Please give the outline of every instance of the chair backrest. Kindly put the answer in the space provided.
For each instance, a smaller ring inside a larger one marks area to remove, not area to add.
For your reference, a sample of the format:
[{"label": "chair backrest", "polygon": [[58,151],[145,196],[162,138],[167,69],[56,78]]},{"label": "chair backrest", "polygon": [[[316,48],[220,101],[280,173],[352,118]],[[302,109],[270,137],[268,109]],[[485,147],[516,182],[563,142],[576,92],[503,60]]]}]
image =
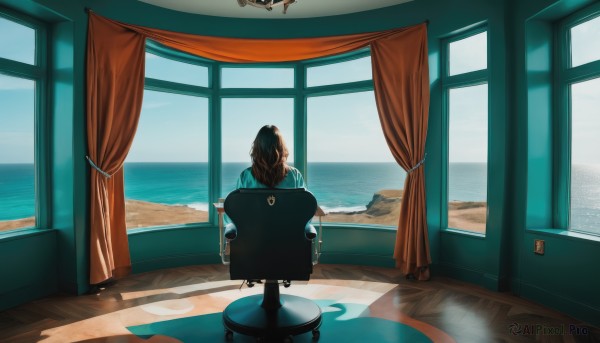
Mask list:
[{"label": "chair backrest", "polygon": [[311,241],[305,237],[305,226],[314,215],[317,207],[316,199],[312,194],[304,189],[239,189],[229,194],[225,200],[224,207],[225,211],[237,228],[237,237],[230,243],[230,275],[232,279],[309,280],[312,269],[312,260]]}]

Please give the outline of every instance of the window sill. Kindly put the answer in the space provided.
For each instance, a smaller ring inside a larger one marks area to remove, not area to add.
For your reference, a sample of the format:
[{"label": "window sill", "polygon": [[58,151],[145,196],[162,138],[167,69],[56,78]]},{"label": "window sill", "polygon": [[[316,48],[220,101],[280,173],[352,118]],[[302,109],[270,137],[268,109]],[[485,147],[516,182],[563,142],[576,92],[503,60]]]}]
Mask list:
[{"label": "window sill", "polygon": [[128,229],[126,234],[131,235],[142,234],[150,232],[163,231],[185,230],[204,229],[213,229],[218,228],[218,225],[214,225],[208,222],[204,223],[194,223],[186,224],[168,225],[162,226],[144,227]]},{"label": "window sill", "polygon": [[589,234],[582,233],[568,230],[561,229],[545,228],[527,228],[526,232],[556,237],[560,236],[565,238],[578,241],[582,241],[600,243],[600,236]]},{"label": "window sill", "polygon": [[[384,231],[391,231],[396,232],[397,230],[396,226],[391,226],[372,224],[348,223],[327,222],[323,222],[322,225],[324,229],[356,229],[361,230]],[[310,223],[318,229],[319,224],[318,220]]]},{"label": "window sill", "polygon": [[0,242],[8,241],[13,240],[22,239],[38,235],[47,234],[56,230],[50,229],[44,229],[32,227],[28,228],[24,228],[11,230],[0,233]]},{"label": "window sill", "polygon": [[463,230],[451,228],[447,228],[449,229],[441,230],[442,233],[457,235],[469,237],[469,238],[482,239],[482,240],[486,238],[485,234],[474,232]]},{"label": "window sill", "polygon": [[[188,224],[166,226],[158,226],[150,227],[134,228],[127,230],[127,235],[135,235],[148,233],[152,232],[163,231],[188,230],[205,229],[218,229],[218,225],[214,225],[210,223],[194,223]],[[325,229],[332,229],[334,230],[339,229],[343,230],[346,229],[350,229],[374,231],[387,231],[396,232],[397,228],[394,226],[390,226],[371,224],[369,225],[353,223],[345,223],[323,222],[321,226]],[[320,227],[318,221],[310,223],[316,228]],[[0,233],[0,238],[2,237]]]}]

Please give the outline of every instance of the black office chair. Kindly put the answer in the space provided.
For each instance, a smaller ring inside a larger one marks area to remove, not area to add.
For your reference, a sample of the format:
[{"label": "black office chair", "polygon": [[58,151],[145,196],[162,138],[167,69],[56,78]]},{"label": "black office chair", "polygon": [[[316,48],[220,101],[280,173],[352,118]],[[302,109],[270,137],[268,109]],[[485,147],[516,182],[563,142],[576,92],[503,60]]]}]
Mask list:
[{"label": "black office chair", "polygon": [[312,244],[317,235],[316,230],[309,222],[315,213],[317,203],[313,195],[304,189],[241,189],[228,194],[224,204],[225,213],[229,216],[233,223],[226,226],[224,233],[229,245],[230,274],[231,280],[247,280],[249,287],[257,280],[266,280],[264,287],[264,294],[245,297],[230,304],[223,313],[226,338],[231,341],[234,332],[256,337],[258,341],[269,340],[284,340],[289,342],[293,341],[293,336],[312,331],[314,341],[319,339],[321,320],[321,311],[318,305],[306,298],[279,293],[279,279],[287,288],[293,280],[309,280],[313,265],[313,253]]}]

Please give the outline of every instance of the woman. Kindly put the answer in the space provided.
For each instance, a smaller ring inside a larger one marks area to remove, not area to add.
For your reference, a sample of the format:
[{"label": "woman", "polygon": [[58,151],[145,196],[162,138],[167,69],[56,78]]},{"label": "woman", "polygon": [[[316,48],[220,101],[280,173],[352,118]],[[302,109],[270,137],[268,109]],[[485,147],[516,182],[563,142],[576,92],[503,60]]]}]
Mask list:
[{"label": "woman", "polygon": [[282,135],[277,127],[273,125],[265,125],[259,131],[252,145],[250,154],[252,159],[252,166],[242,171],[237,181],[236,188],[304,188],[305,184],[301,173],[295,168],[287,164],[287,158],[289,154]]},{"label": "woman", "polygon": [[[252,166],[242,171],[237,181],[236,186],[237,189],[244,188],[305,188],[304,180],[301,173],[294,167],[287,165],[287,158],[289,154],[282,135],[277,127],[273,125],[265,125],[259,131],[252,145],[250,153],[252,160]],[[229,239],[225,240],[224,261],[229,261]],[[232,222],[226,214],[223,221],[227,224]],[[256,282],[261,283],[261,280],[249,280],[250,284]]]}]

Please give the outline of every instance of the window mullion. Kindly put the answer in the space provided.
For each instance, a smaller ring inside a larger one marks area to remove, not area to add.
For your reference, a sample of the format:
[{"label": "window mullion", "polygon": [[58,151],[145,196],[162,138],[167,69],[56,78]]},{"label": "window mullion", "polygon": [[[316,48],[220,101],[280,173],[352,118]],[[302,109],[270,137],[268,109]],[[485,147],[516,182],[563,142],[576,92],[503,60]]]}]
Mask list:
[{"label": "window mullion", "polygon": [[44,68],[38,66],[11,60],[0,57],[0,73],[11,76],[36,80],[44,77]]},{"label": "window mullion", "polygon": [[294,163],[296,168],[305,176],[306,181],[308,177],[307,172],[307,113],[306,109],[307,99],[304,90],[306,83],[306,68],[302,65],[298,64],[295,68],[295,77],[294,114],[294,136],[295,142],[294,147],[295,151],[294,153],[295,159]]},{"label": "window mullion", "polygon": [[221,90],[221,80],[220,65],[217,63],[210,68],[210,77],[212,84],[212,90],[209,105],[209,165],[209,221],[216,225],[217,223],[217,213],[213,206],[210,205],[218,200],[221,194],[222,174],[222,102],[220,90]]},{"label": "window mullion", "polygon": [[373,82],[372,80],[367,80],[363,81],[360,81],[341,84],[327,85],[323,86],[311,87],[306,89],[306,94],[311,97],[318,96],[324,96],[340,94],[344,93],[359,92],[370,91],[374,89]]},{"label": "window mullion", "polygon": [[567,68],[563,69],[562,73],[563,74],[559,76],[561,84],[564,83],[575,83],[584,81],[599,77],[600,77],[600,60],[599,60],[576,67],[572,68]]}]

